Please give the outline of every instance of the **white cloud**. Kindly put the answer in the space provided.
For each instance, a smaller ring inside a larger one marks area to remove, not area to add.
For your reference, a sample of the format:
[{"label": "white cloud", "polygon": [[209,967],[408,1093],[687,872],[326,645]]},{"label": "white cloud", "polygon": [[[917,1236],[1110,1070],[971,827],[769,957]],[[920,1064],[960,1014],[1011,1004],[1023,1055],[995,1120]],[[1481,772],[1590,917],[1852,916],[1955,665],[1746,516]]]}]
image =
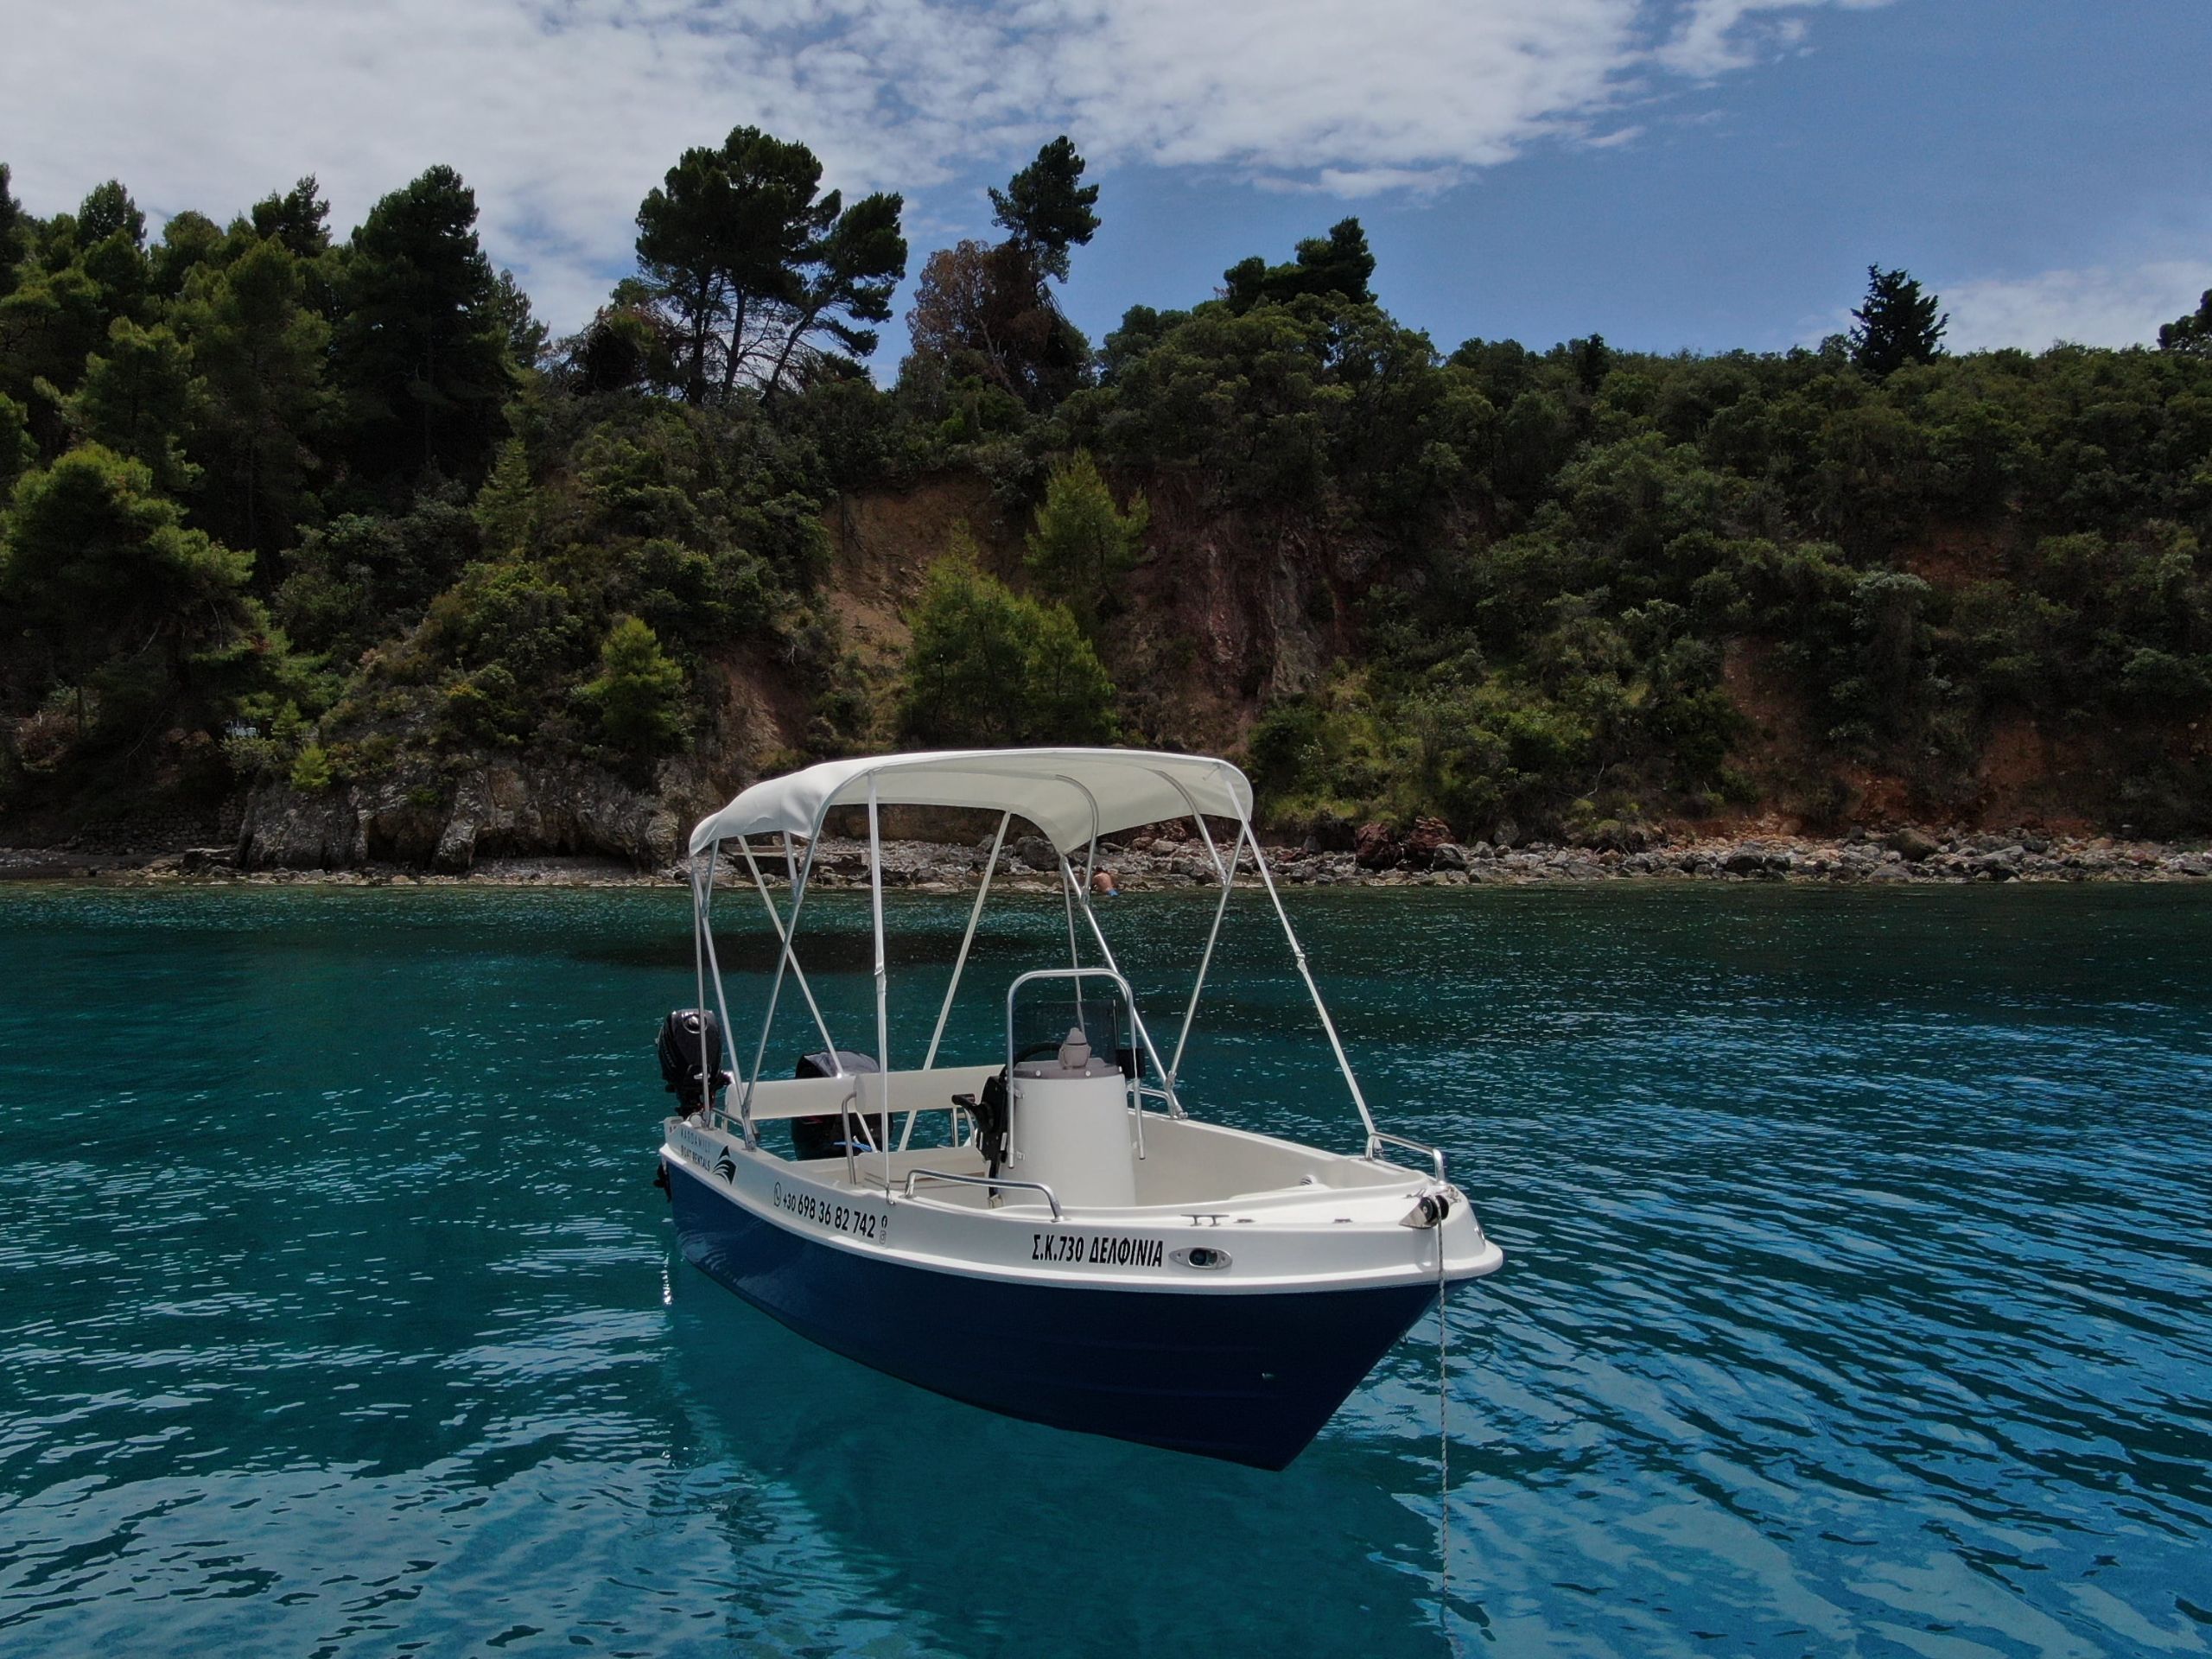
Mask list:
[{"label": "white cloud", "polygon": [[2156,260],[2130,266],[2055,270],[2022,278],[1986,279],[1957,283],[1940,291],[1950,321],[1944,344],[1955,352],[2012,346],[2040,352],[2056,341],[2109,346],[2154,343],[2159,326],[2196,309],[2202,294],[2212,286],[2212,262],[2199,260]]},{"label": "white cloud", "polygon": [[118,175],[156,213],[192,206],[222,217],[309,170],[322,181],[342,232],[378,196],[437,161],[454,164],[477,189],[488,249],[518,270],[545,316],[562,327],[580,322],[627,260],[635,204],[682,150],[747,121],[810,143],[845,188],[925,188],[965,164],[1014,161],[1058,130],[1071,131],[1094,162],[1200,167],[1344,196],[1437,190],[1547,137],[1592,143],[1608,113],[1660,69],[1706,78],[1750,61],[1776,8],[1872,0],[203,0],[158,7],[137,0],[73,0],[67,5],[17,7],[0,72],[16,188],[35,212],[67,207],[93,181]]},{"label": "white cloud", "polygon": [[1783,16],[1829,4],[1852,10],[1869,10],[1891,3],[1890,0],[1691,0],[1675,32],[1656,54],[1660,63],[1677,73],[1703,79],[1751,67],[1764,53],[1800,46],[1807,27],[1802,16]]}]

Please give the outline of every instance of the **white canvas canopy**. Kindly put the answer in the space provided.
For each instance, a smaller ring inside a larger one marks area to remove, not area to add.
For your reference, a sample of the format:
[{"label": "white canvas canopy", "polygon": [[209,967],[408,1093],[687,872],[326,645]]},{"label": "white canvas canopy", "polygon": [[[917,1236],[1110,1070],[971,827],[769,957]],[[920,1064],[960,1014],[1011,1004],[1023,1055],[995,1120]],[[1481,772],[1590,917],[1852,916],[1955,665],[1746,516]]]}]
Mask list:
[{"label": "white canvas canopy", "polygon": [[830,761],[754,785],[694,828],[689,847],[696,855],[716,841],[761,834],[813,837],[830,807],[868,804],[872,779],[878,804],[981,809],[1013,814],[1037,826],[1064,855],[1081,850],[1094,836],[1199,813],[1247,822],[1254,796],[1240,770],[1218,758],[1118,749],[1039,748],[930,752]]}]

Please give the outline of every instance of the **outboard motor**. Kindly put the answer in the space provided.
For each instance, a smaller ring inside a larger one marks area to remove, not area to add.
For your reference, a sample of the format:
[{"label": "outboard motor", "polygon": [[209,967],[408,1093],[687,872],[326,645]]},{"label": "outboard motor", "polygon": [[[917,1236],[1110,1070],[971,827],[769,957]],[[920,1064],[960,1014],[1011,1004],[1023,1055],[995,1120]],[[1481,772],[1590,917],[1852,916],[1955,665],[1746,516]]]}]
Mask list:
[{"label": "outboard motor", "polygon": [[717,1019],[711,1011],[686,1008],[670,1012],[657,1038],[657,1052],[666,1090],[677,1096],[680,1115],[686,1117],[701,1109],[713,1095],[732,1082],[731,1074],[721,1068],[721,1039]]},{"label": "outboard motor", "polygon": [[[801,1160],[838,1156],[845,1152],[848,1137],[845,1113],[838,1112],[793,1118],[791,1122],[794,1157]],[[822,1078],[860,1073],[876,1073],[880,1069],[875,1058],[858,1052],[826,1050],[801,1056],[793,1068],[796,1078]],[[855,1151],[865,1149],[858,1119],[851,1138]]]}]

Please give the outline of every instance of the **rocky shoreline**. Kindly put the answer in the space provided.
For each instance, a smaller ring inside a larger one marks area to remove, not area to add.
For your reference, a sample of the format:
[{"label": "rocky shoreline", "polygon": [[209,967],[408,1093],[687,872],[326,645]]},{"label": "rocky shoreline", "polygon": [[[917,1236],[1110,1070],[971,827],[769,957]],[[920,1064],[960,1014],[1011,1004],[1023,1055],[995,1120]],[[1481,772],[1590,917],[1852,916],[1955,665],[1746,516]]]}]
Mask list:
[{"label": "rocky shoreline", "polygon": [[[1633,849],[1457,842],[1418,827],[1404,837],[1365,825],[1351,849],[1270,846],[1269,864],[1281,887],[1470,887],[1643,880],[1869,883],[2162,881],[2212,880],[2212,849],[2111,837],[1935,830],[1910,827],[1821,837],[1775,833],[1679,837]],[[0,848],[0,880],[89,880],[130,884],[215,883],[365,887],[658,887],[682,884],[688,877],[680,863],[649,868],[605,857],[554,855],[482,859],[457,873],[373,863],[339,869],[241,869],[235,846],[146,852]],[[1164,830],[1102,842],[1098,863],[1127,891],[1210,887],[1217,879],[1206,846],[1194,836]],[[925,891],[971,890],[981,876],[989,842],[971,846],[896,840],[885,845],[886,886]],[[1010,891],[1058,891],[1057,862],[1041,838],[1021,837],[1001,849],[997,882]],[[817,855],[814,880],[825,890],[867,886],[865,843],[825,837]],[[725,879],[750,880],[741,864],[725,858]],[[785,885],[779,860],[761,868],[772,885]]]}]

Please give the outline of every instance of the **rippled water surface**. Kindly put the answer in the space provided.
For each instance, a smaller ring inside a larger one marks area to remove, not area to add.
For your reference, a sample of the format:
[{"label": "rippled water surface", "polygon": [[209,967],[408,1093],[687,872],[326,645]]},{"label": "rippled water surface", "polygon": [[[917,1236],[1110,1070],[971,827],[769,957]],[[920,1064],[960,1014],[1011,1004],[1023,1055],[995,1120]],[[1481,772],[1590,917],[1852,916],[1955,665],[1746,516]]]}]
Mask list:
[{"label": "rippled water surface", "polygon": [[[660,1011],[691,999],[681,896],[671,893],[0,889],[0,1652],[1046,1655],[1499,1654],[2200,1654],[2212,1641],[2212,894],[2146,888],[1851,893],[1657,887],[1297,895],[1291,903],[1384,1126],[1445,1144],[1509,1262],[1449,1307],[1450,1577],[1438,1616],[1438,1360],[1433,1321],[1415,1329],[1290,1471],[1272,1476],[1009,1422],[875,1376],[794,1338],[681,1263],[652,1176],[661,1100],[650,1046]],[[1233,920],[1187,1071],[1201,1113],[1350,1146],[1351,1119],[1298,988],[1253,913]],[[1107,914],[1158,1025],[1204,934],[1205,902],[1162,894],[1115,901]],[[1006,978],[1065,949],[1060,914],[1032,903],[987,923],[955,1045],[982,1057]],[[961,899],[893,899],[893,988],[940,986],[964,916]],[[817,989],[865,1048],[865,909],[825,898]],[[734,1003],[752,1003],[771,958],[726,899]],[[935,1011],[918,994],[893,1035],[912,1065]]]}]

